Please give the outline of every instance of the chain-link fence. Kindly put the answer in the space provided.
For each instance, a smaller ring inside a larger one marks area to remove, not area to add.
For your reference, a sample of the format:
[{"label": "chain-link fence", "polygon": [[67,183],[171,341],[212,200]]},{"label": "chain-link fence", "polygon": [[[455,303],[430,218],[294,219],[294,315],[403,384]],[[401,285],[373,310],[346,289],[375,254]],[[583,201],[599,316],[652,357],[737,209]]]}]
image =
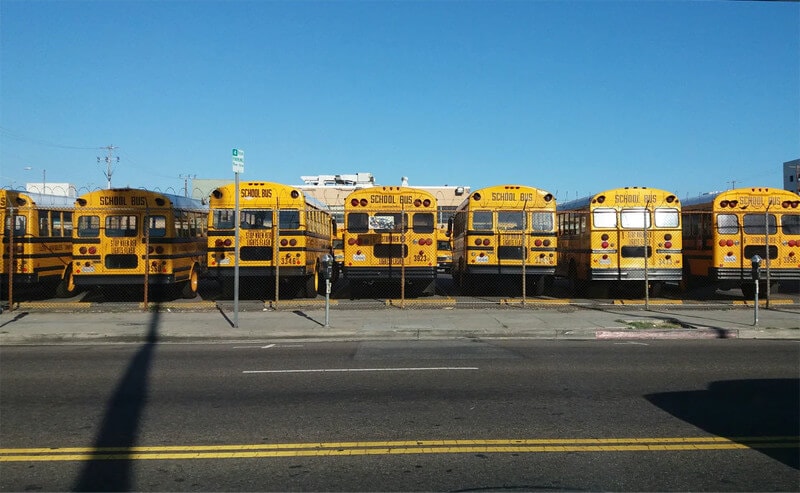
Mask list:
[{"label": "chain-link fence", "polygon": [[[238,229],[238,257],[236,230],[209,231],[204,214],[184,213],[168,218],[155,214],[145,217],[87,211],[55,209],[29,211],[7,205],[3,208],[2,267],[1,293],[4,307],[32,306],[70,310],[150,309],[156,303],[179,309],[211,309],[241,300],[242,309],[286,308],[323,305],[327,289],[321,256],[338,254],[330,283],[330,302],[333,309],[361,309],[379,307],[536,307],[556,304],[633,303],[751,300],[754,286],[750,258],[758,254],[763,260],[758,273],[762,299],[779,298],[798,304],[797,288],[800,277],[800,240],[794,219],[747,219],[736,227],[723,221],[716,224],[702,214],[683,214],[681,229],[661,229],[644,222],[642,227],[584,232],[591,218],[578,214],[557,221],[560,229],[549,234],[527,230],[471,231],[447,237],[438,224],[416,224],[411,216],[381,230],[341,231],[332,238],[306,229],[303,221],[281,221],[281,228],[264,225]],[[296,217],[277,210],[276,217]],[[334,239],[344,244],[334,250]]]}]

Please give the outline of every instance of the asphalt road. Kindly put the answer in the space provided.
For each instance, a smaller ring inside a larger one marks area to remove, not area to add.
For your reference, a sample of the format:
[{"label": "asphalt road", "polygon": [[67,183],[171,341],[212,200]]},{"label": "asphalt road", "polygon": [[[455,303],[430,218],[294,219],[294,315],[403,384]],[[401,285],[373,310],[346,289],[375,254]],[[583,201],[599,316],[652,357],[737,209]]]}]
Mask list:
[{"label": "asphalt road", "polygon": [[797,491],[799,487],[800,344],[796,341],[481,341],[449,340],[275,344],[172,344],[0,347],[0,491],[80,490],[197,491],[342,491],[644,490]]}]

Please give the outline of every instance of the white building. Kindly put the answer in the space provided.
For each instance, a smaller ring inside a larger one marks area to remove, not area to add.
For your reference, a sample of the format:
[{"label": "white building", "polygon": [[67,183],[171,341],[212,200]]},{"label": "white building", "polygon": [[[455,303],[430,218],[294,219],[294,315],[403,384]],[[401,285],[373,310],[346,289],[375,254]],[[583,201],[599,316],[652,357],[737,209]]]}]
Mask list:
[{"label": "white building", "polygon": [[32,183],[26,183],[25,190],[30,193],[34,193],[72,197],[77,197],[77,189],[75,185],[69,183],[49,182],[34,182]]}]

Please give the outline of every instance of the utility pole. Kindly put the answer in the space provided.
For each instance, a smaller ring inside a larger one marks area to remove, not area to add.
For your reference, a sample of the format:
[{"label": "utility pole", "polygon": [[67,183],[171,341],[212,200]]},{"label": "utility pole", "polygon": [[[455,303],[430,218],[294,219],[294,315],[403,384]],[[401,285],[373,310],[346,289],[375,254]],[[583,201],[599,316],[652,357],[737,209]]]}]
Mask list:
[{"label": "utility pole", "polygon": [[730,183],[731,185],[730,189],[735,189],[736,180],[731,180],[726,182],[726,183]]},{"label": "utility pole", "polygon": [[188,184],[188,180],[196,178],[196,174],[192,175],[191,175],[182,174],[178,177],[184,179],[184,195],[185,197],[189,197]]},{"label": "utility pole", "polygon": [[[114,160],[113,151],[119,148],[113,145],[109,145],[100,149],[107,149],[107,154],[104,159],[106,166],[106,170],[104,173],[107,179],[107,189],[111,189],[111,177],[113,173],[113,164],[119,163],[119,156],[116,157],[116,161]],[[97,159],[98,164],[102,163],[101,162],[101,157],[98,156]]]}]

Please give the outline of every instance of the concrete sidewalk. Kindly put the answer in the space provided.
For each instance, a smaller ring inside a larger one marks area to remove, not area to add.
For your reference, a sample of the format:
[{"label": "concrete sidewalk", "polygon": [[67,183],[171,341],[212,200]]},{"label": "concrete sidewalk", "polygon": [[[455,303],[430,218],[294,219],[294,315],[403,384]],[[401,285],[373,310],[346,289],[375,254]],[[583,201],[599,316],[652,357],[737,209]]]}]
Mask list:
[{"label": "concrete sidewalk", "polygon": [[[362,310],[329,310],[329,326],[325,326],[325,310],[318,307],[240,312],[236,318],[228,306],[202,311],[176,311],[162,308],[159,312],[140,311],[59,313],[18,310],[4,312],[0,317],[0,345],[71,343],[139,343],[155,340],[159,342],[272,342],[306,340],[316,341],[398,339],[477,338],[604,339],[753,338],[776,339],[800,339],[800,310],[796,307],[759,309],[759,324],[755,326],[753,308],[686,308],[653,307],[649,310],[613,306],[591,307],[560,306],[551,308],[429,308],[401,309],[393,307]],[[239,327],[232,326],[237,318]]]}]

